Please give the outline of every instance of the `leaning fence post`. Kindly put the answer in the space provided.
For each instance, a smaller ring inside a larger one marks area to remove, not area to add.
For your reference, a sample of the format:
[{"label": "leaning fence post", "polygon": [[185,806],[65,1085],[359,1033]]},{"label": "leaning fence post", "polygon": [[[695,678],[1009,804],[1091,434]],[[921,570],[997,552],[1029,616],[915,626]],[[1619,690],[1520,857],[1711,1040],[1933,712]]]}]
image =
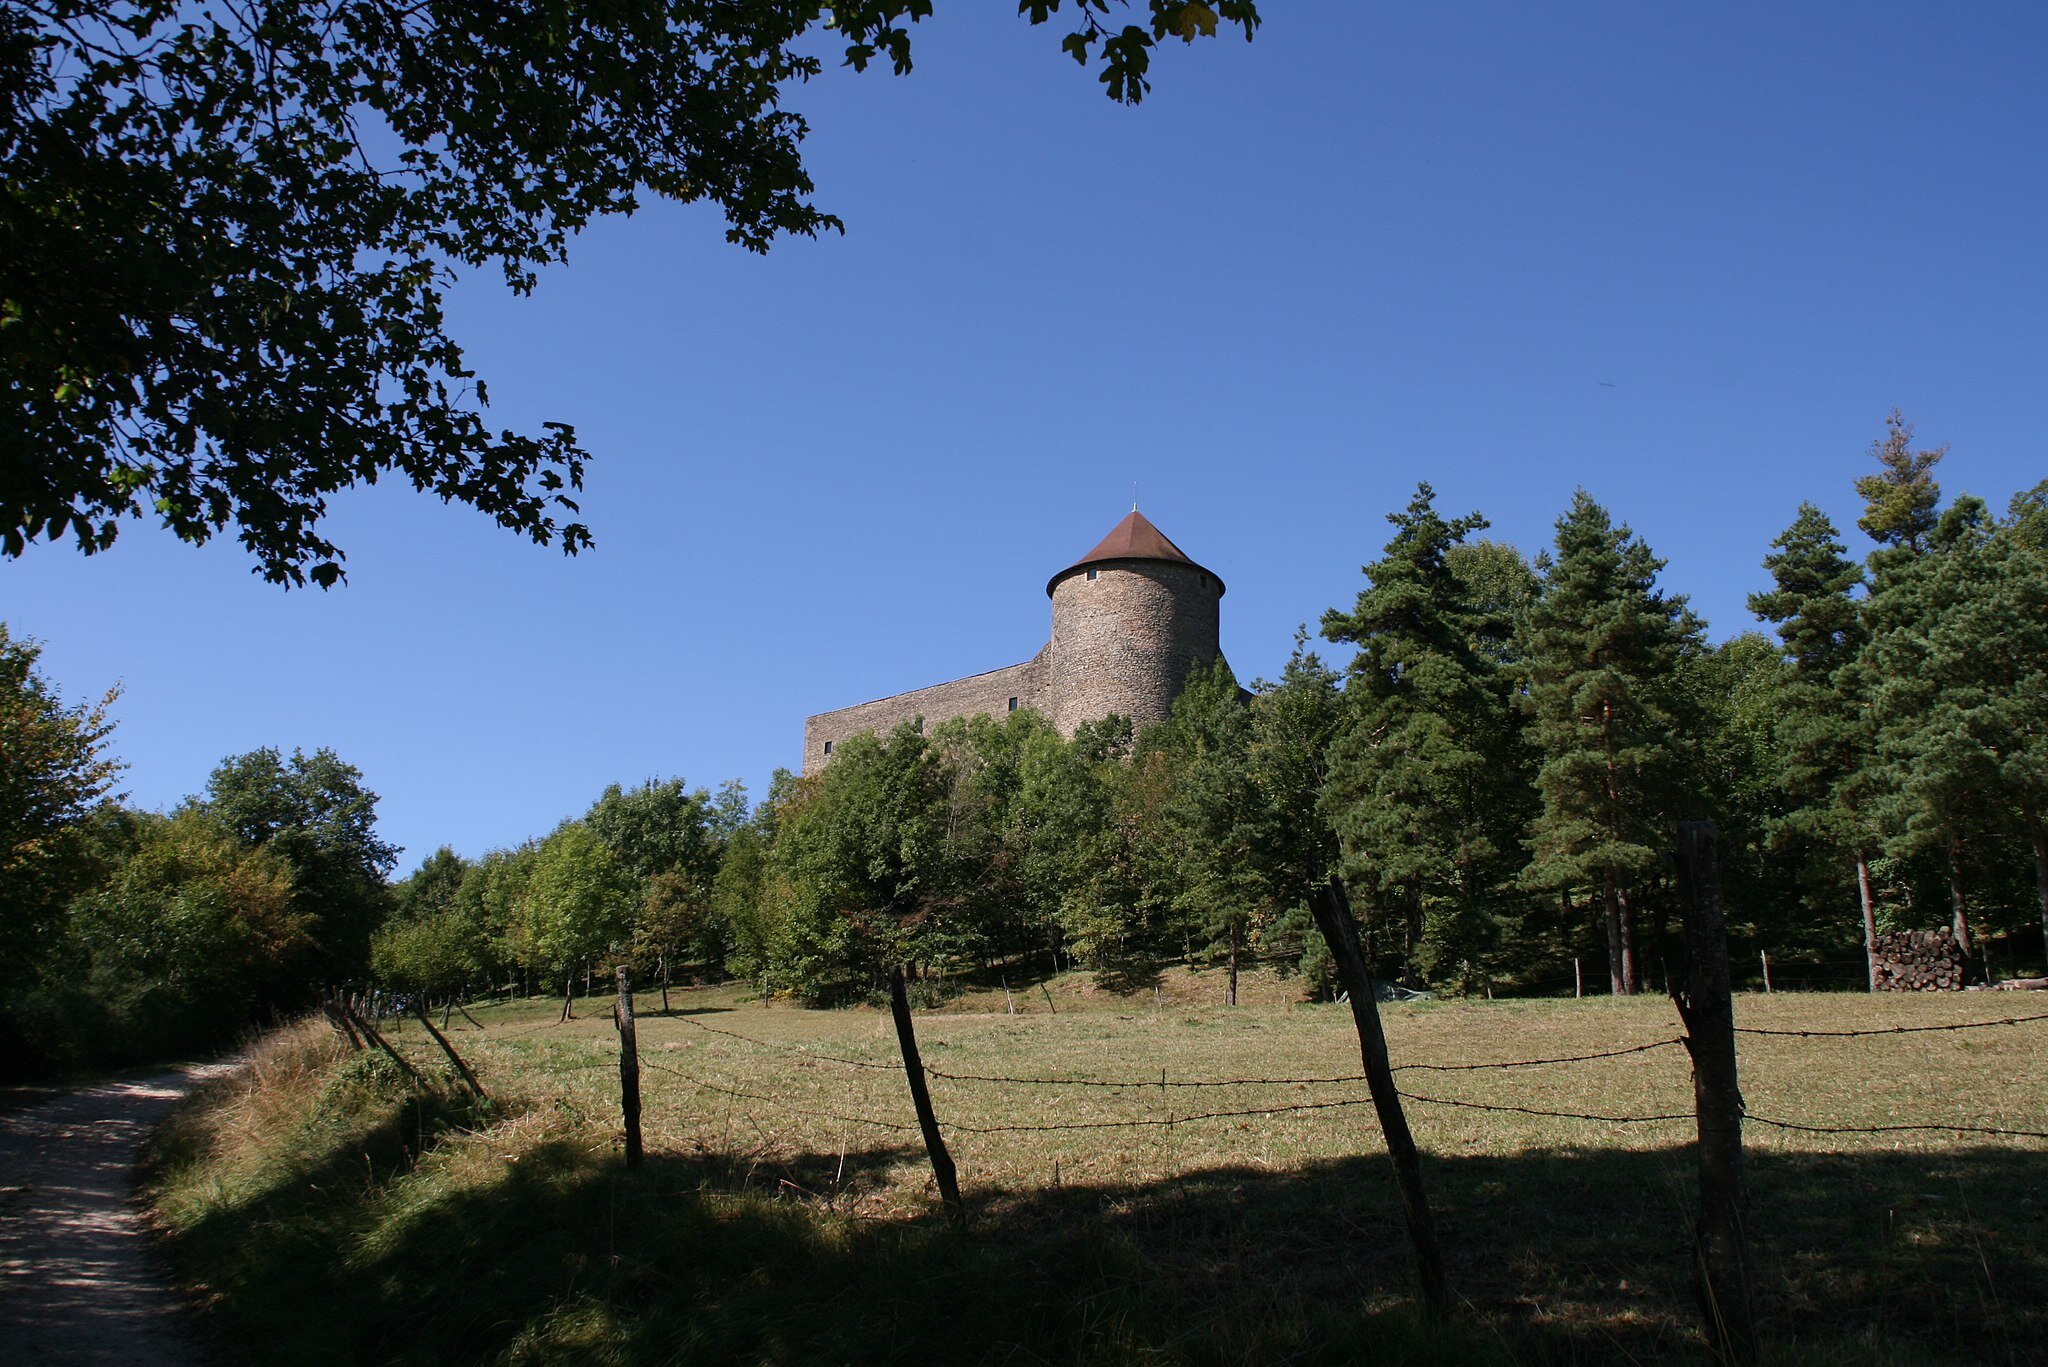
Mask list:
[{"label": "leaning fence post", "polygon": [[349,1003],[344,1003],[345,1010],[359,1032],[370,1042],[391,1058],[406,1076],[417,1086],[425,1090],[426,1084],[424,1079],[413,1065],[390,1044],[370,1023],[366,1015]]},{"label": "leaning fence post", "polygon": [[620,1037],[620,1075],[625,1137],[625,1163],[630,1170],[641,1166],[643,1156],[636,1028],[628,968],[622,962],[616,968],[617,1002],[615,1008],[615,1021]]},{"label": "leaning fence post", "polygon": [[1693,1063],[1698,1134],[1700,1208],[1694,1243],[1696,1287],[1709,1340],[1723,1362],[1747,1361],[1755,1357],[1756,1343],[1744,1224],[1742,1129],[1743,1101],[1739,1090],[1731,992],[1715,825],[1707,820],[1679,824],[1678,857],[1686,955],[1686,981],[1683,993],[1672,987],[1672,996],[1686,1029],[1685,1043]]},{"label": "leaning fence post", "polygon": [[955,1228],[964,1228],[966,1217],[957,1182],[956,1170],[939,1128],[929,1095],[914,1032],[903,971],[900,966],[891,969],[890,980],[892,1015],[915,1109],[943,1204]]},{"label": "leaning fence post", "polygon": [[345,1038],[352,1052],[359,1051],[366,1046],[355,1030],[341,1004],[342,1000],[338,992],[330,990],[322,995],[321,1004],[322,1010],[332,1027]]},{"label": "leaning fence post", "polygon": [[1331,951],[1341,985],[1348,996],[1359,1039],[1366,1078],[1403,1201],[1405,1221],[1414,1250],[1425,1312],[1438,1319],[1448,1315],[1450,1297],[1441,1252],[1436,1240],[1418,1150],[1409,1131],[1391,1067],[1370,971],[1362,950],[1346,892],[1341,881],[1333,876],[1309,898],[1315,918]]},{"label": "leaning fence post", "polygon": [[436,1029],[425,1010],[421,999],[415,997],[412,1002],[414,1014],[426,1030],[457,1070],[464,1083],[478,1100],[489,1101],[488,1094],[474,1073],[449,1042],[441,1030]]}]

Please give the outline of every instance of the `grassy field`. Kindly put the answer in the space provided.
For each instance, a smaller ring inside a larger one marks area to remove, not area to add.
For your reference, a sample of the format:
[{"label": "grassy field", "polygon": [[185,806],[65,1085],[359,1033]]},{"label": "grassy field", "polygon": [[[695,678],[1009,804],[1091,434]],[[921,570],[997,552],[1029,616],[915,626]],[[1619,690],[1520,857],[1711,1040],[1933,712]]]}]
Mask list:
[{"label": "grassy field", "polygon": [[[407,1092],[394,1069],[306,1027],[263,1044],[249,1072],[182,1112],[157,1145],[154,1196],[178,1269],[207,1296],[229,1355],[250,1360],[795,1363],[1633,1362],[1701,1360],[1687,1278],[1691,1121],[1624,1123],[1473,1109],[1456,1102],[1624,1117],[1690,1112],[1685,1052],[1670,1045],[1588,1062],[1501,1070],[1423,1070],[1657,1045],[1679,1031],[1662,999],[1403,1004],[1385,1015],[1464,1316],[1450,1329],[1425,1329],[1412,1311],[1405,1239],[1371,1109],[1353,1075],[1358,1056],[1347,1010],[1292,1002],[1293,983],[1254,977],[1232,1010],[1212,975],[1171,974],[1156,995],[1113,996],[1076,975],[1025,991],[968,994],[918,1022],[933,1088],[973,1217],[965,1237],[941,1222],[885,1013],[764,1007],[736,987],[640,998],[648,1166],[628,1175],[617,1157],[616,1037],[602,1000],[555,1026],[558,1002],[493,1006],[450,1033],[498,1098],[491,1110]],[[1772,1361],[2036,1363],[2048,1356],[2048,1142],[1943,1131],[1817,1135],[1751,1125],[1752,1229]],[[1743,1036],[1743,1085],[1751,1114],[1820,1125],[1958,1124],[2048,1131],[2048,1021],[2003,1028],[1846,1039]],[[2037,995],[1780,995],[1739,1000],[1738,1025],[1831,1030],[1978,1021],[2048,1010]],[[425,1067],[433,1049],[415,1024],[393,1038]]]}]

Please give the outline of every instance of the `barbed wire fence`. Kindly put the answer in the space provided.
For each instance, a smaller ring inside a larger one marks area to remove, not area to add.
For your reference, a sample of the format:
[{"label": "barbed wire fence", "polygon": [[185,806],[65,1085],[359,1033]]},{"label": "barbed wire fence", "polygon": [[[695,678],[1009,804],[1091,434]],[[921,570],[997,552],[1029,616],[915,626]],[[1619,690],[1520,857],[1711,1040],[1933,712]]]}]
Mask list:
[{"label": "barbed wire fence", "polygon": [[[1371,1083],[1366,1073],[1258,1076],[1130,1077],[963,1071],[926,1064],[918,1054],[899,980],[896,985],[898,1060],[883,1061],[764,1039],[684,1015],[664,1018],[761,1057],[778,1057],[799,1068],[832,1067],[854,1075],[904,1071],[915,1116],[906,1120],[835,1106],[808,1105],[774,1086],[740,1085],[639,1054],[634,1044],[631,988],[621,967],[614,1018],[620,1047],[550,1070],[568,1074],[617,1065],[629,1155],[638,1153],[638,1084],[644,1069],[703,1093],[771,1109],[787,1116],[922,1137],[949,1217],[964,1227],[965,1213],[944,1132],[973,1137],[1155,1130],[1210,1123],[1322,1114],[1378,1105],[1385,1136],[1385,1099],[1359,1092]],[[2048,1130],[1982,1123],[1974,1118],[1851,1124],[1749,1111],[1734,1083],[1737,1038],[1830,1041],[2023,1028],[2048,1022],[2048,1012],[1937,1024],[1828,1029],[1737,1026],[1730,1009],[1725,944],[1694,944],[1696,936],[1718,937],[1718,868],[1695,898],[1714,912],[1688,921],[1688,959],[1703,960],[1720,948],[1719,1021],[1715,1021],[1711,973],[1704,992],[1696,966],[1684,990],[1672,992],[1685,1032],[1606,1049],[1489,1061],[1411,1061],[1391,1065],[1392,1074],[1486,1075],[1609,1062],[1683,1048],[1691,1064],[1695,1095],[1693,1108],[1636,1112],[1531,1105],[1528,1100],[1447,1096],[1396,1084],[1397,1099],[1422,1107],[1621,1126],[1695,1123],[1700,1129],[1702,1213],[1695,1239],[1703,1317],[1709,1337],[1725,1356],[1740,1357],[1755,1347],[1742,1231],[1741,1128],[1746,1123],[1804,1136],[1871,1136],[1936,1133],[2048,1142]],[[1012,1102],[1050,1089],[1103,1091],[1143,1098],[1227,1094],[1231,1089],[1348,1088],[1353,1092],[1255,1105],[1166,1106],[1140,1115],[1109,1118],[1000,1121],[940,1120],[926,1084],[934,1082],[956,1087],[997,1089]],[[332,1024],[356,1048],[381,1048],[418,1080],[418,1070],[370,1025],[358,1003],[340,996],[323,1003]],[[498,1047],[588,1023],[555,1020],[468,1036],[468,1042]],[[488,1099],[476,1074],[422,1012],[413,1012],[479,1098]],[[1732,1217],[1734,1247],[1714,1247],[1715,1203],[1721,1207],[1724,1241]],[[1724,1035],[1725,1077],[1716,1077],[1708,1045]],[[1712,1171],[1711,1153],[1719,1142],[1723,1171]]]}]

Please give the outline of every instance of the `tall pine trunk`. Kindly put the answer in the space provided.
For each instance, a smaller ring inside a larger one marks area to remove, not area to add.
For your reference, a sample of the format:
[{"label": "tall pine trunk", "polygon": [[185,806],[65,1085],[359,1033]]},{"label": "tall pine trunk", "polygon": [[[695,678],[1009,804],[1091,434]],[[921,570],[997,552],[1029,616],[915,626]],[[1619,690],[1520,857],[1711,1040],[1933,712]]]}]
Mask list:
[{"label": "tall pine trunk", "polygon": [[1611,993],[1617,996],[1626,994],[1622,944],[1622,923],[1614,870],[1603,870],[1604,919],[1609,967]]},{"label": "tall pine trunk", "polygon": [[1615,883],[1615,896],[1619,906],[1622,954],[1622,975],[1626,995],[1637,995],[1642,987],[1639,956],[1637,944],[1635,911],[1630,902],[1626,884],[1617,879]]},{"label": "tall pine trunk", "polygon": [[1234,1007],[1238,1005],[1239,950],[1239,926],[1234,918],[1229,924],[1229,962],[1228,1005]]},{"label": "tall pine trunk", "polygon": [[1977,950],[1970,930],[1962,872],[1962,841],[1960,835],[1951,835],[1947,845],[1948,880],[1951,894],[1953,931],[1958,947],[1966,961],[1973,962],[1977,959]]},{"label": "tall pine trunk", "polygon": [[2038,807],[2031,803],[2025,803],[2022,808],[2035,859],[2038,901],[2041,914],[2044,940],[2044,952],[2048,952],[2048,832],[2044,827]]},{"label": "tall pine trunk", "polygon": [[1854,856],[1862,918],[1868,982],[1868,990],[1874,993],[1878,990],[1878,976],[1875,946],[1876,931],[1875,920],[1875,907],[1869,865],[1865,851],[1858,847]]}]

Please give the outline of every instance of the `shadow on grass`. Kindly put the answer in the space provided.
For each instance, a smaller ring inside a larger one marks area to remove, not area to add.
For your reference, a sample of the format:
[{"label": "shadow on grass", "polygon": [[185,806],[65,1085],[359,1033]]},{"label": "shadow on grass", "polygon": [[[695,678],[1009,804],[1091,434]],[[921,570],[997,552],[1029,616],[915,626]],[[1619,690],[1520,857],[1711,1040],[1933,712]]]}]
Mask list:
[{"label": "shadow on grass", "polygon": [[[243,1361],[795,1364],[1701,1362],[1686,1278],[1691,1150],[1549,1152],[1433,1159],[1428,1170],[1454,1286],[1472,1312],[1451,1329],[1428,1329],[1411,1308],[1407,1248],[1386,1163],[1374,1155],[1289,1172],[1218,1167],[1146,1185],[974,1190],[971,1155],[962,1156],[974,1227],[963,1238],[936,1219],[860,1219],[857,1200],[922,1153],[886,1145],[749,1167],[724,1154],[654,1155],[634,1174],[586,1136],[542,1144],[465,1181],[431,1180],[433,1163],[405,1175],[409,1158],[458,1117],[406,1104],[376,1127],[242,1203],[213,1210],[177,1238],[181,1266],[210,1286],[223,1354]],[[1758,1155],[1753,1166],[1752,1218],[1766,1332],[1778,1360],[1821,1363],[2032,1362],[2048,1337],[2048,1155],[1977,1148],[1934,1154]]]}]

